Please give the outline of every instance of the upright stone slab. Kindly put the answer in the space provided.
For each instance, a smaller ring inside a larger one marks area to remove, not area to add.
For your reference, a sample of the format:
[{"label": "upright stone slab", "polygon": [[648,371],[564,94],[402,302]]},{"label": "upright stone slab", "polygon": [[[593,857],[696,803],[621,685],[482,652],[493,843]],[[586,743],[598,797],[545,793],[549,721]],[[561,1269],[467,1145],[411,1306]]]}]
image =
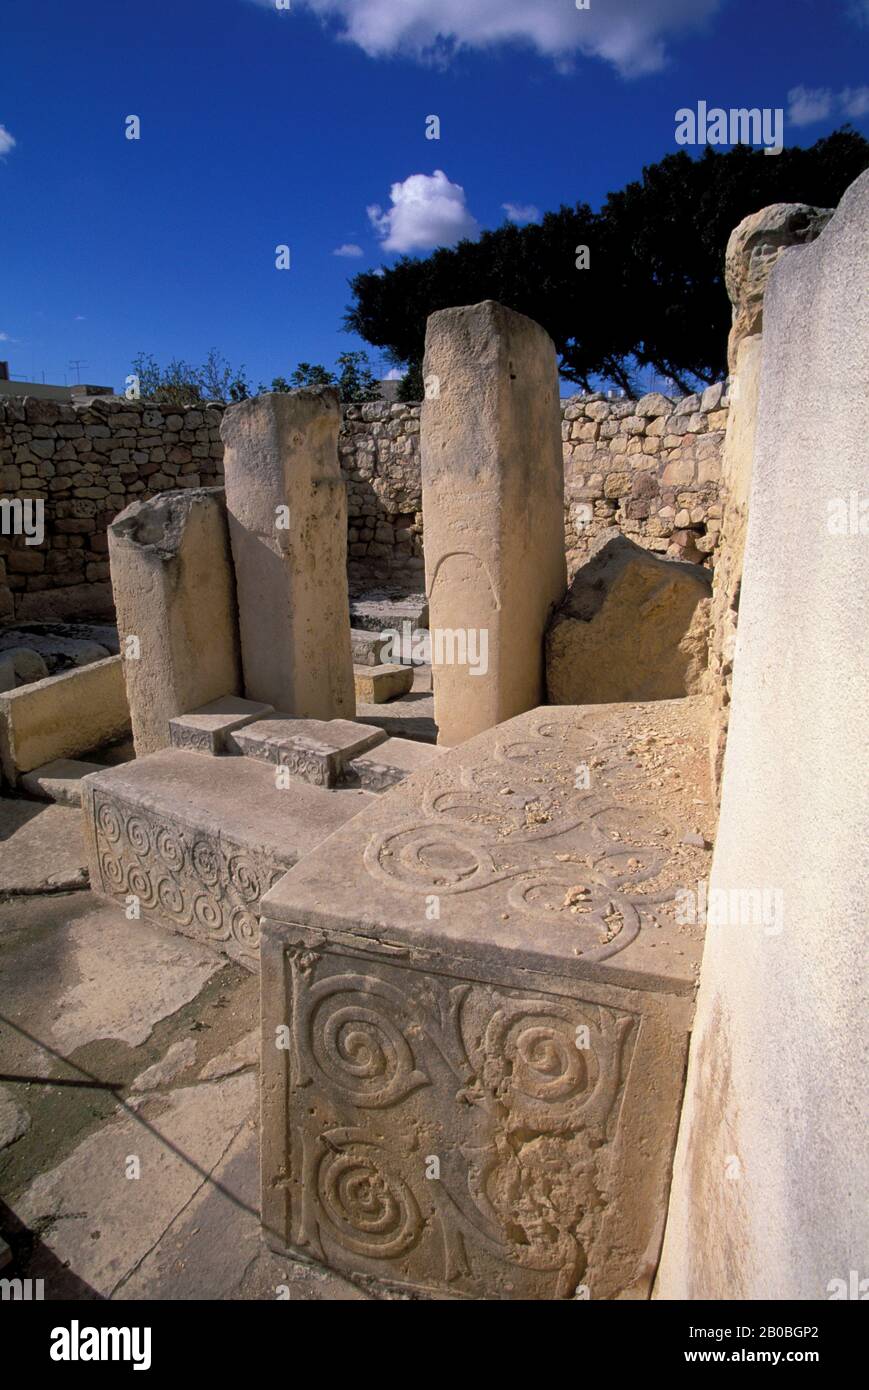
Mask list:
[{"label": "upright stone slab", "polygon": [[298,718],[354,717],[355,710],[346,565],[347,527],[346,489],[340,472],[337,447],[340,413],[338,394],[333,388],[314,388],[285,393],[267,393],[227,409],[221,421],[229,528],[236,573],[245,694]]},{"label": "upright stone slab", "polygon": [[223,490],[214,488],[163,493],[148,501],[131,503],[108,528],[110,567],[135,747],[138,757],[170,744],[169,720],[221,697],[240,693],[241,676],[233,578]]},{"label": "upright stone slab", "polygon": [[869,397],[869,295],[869,171],[849,187],[829,224],[813,244],[785,252],[771,272],[765,299],[760,393],[719,826],[709,888],[709,921],[659,1290],[666,1299],[822,1300],[864,1297],[869,1229],[866,1201],[865,1085],[866,947],[869,685],[866,656]]},{"label": "upright stone slab", "polygon": [[426,395],[421,418],[421,458],[427,591],[429,595],[435,713],[441,743],[452,746],[538,704],[543,699],[543,635],[551,609],[564,593],[566,578],[563,532],[563,470],[558,379],[554,345],[539,324],[494,302],[432,314],[427,325],[425,367]]},{"label": "upright stone slab", "polygon": [[[268,1241],[341,1270],[440,1295],[500,1299],[586,1298],[648,1297],[660,1244],[703,928],[680,923],[675,886],[704,877],[708,857],[702,846],[680,843],[686,826],[708,830],[705,702],[695,697],[652,705],[539,708],[440,754],[346,824],[277,883],[262,900],[263,1218]],[[653,733],[667,751],[667,778]]]}]

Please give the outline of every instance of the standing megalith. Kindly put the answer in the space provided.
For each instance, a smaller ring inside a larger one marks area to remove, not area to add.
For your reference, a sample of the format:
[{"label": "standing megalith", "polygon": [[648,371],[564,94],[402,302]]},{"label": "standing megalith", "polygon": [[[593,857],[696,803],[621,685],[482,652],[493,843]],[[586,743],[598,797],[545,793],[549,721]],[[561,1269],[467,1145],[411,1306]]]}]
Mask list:
[{"label": "standing megalith", "polygon": [[356,716],[346,569],[347,525],[346,491],[338,462],[339,398],[335,389],[319,387],[283,393],[266,393],[227,409],[221,425],[230,538],[235,567],[245,695],[296,717],[327,719]]},{"label": "standing megalith", "polygon": [[552,607],[565,593],[566,575],[563,530],[563,468],[557,363],[554,345],[540,325],[494,301],[441,311],[428,318],[424,370],[426,395],[421,418],[421,460],[427,591],[429,596],[435,714],[440,743],[451,746],[543,702],[543,636]]},{"label": "standing megalith", "polygon": [[162,493],[150,500],[131,503],[108,527],[109,562],[135,747],[138,757],[170,745],[169,720],[219,698],[240,693],[241,678],[233,578],[223,489],[209,488]]}]

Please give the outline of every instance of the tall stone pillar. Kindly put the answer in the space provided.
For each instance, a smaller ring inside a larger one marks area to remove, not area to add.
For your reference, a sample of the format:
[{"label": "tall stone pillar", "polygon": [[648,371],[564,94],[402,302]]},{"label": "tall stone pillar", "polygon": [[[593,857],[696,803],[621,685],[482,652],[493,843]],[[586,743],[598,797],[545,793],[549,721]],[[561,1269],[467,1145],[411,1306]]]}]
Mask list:
[{"label": "tall stone pillar", "polygon": [[346,492],[338,461],[339,399],[334,388],[308,388],[288,393],[266,393],[226,410],[221,427],[230,536],[236,574],[245,693],[249,698],[269,703],[282,713],[311,718],[355,717],[355,706],[346,569],[347,523]]},{"label": "tall stone pillar", "polygon": [[658,1292],[665,1299],[822,1301],[864,1297],[869,1227],[866,1204],[865,1084],[866,944],[869,706],[866,654],[867,562],[866,442],[869,437],[869,300],[864,292],[869,236],[869,176],[867,171],[850,186],[818,240],[783,254],[770,275],[765,298],[759,404],[719,826],[706,899],[707,930]]},{"label": "tall stone pillar", "polygon": [[543,636],[551,610],[566,590],[566,570],[563,529],[563,469],[557,364],[554,345],[539,324],[491,300],[477,305],[440,311],[428,319],[424,370],[426,393],[421,422],[421,458],[427,592],[429,596],[435,714],[441,743],[451,746],[543,702]]},{"label": "tall stone pillar", "polygon": [[241,684],[234,587],[223,489],[213,488],[163,493],[148,501],[131,503],[108,528],[110,569],[136,753],[140,756],[170,746],[169,720],[226,695],[238,694]]},{"label": "tall stone pillar", "polygon": [[714,573],[709,652],[709,686],[711,695],[710,764],[715,794],[719,797],[732,689],[733,661],[754,452],[760,378],[764,295],[770,272],[783,251],[816,240],[832,215],[832,211],[803,204],[773,204],[742,220],[730,235],[725,255],[725,280],[732,307],[732,325],[728,341],[729,389],[730,406],[722,458],[721,492],[725,510]]}]

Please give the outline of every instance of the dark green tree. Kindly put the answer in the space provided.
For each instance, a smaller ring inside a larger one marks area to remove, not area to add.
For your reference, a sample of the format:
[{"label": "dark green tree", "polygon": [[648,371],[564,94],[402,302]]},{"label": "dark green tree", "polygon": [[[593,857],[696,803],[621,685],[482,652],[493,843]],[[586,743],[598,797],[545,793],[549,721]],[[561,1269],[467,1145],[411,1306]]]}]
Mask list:
[{"label": "dark green tree", "polygon": [[[725,374],[730,308],[724,285],[724,253],[731,230],[744,217],[773,202],[802,202],[822,207],[835,207],[847,187],[869,164],[869,143],[847,126],[806,149],[790,148],[773,157],[741,145],[723,154],[709,147],[697,159],[680,150],[643,169],[642,178],[609,195],[598,213],[582,203],[545,214],[540,223],[521,227],[508,224],[420,260],[404,256],[383,273],[363,272],[351,280],[352,299],[344,326],[385,352],[391,362],[406,366],[410,382],[419,382],[427,317],[438,309],[493,298],[541,322],[556,343],[562,377],[588,390],[593,378],[611,382],[633,394],[633,372],[648,365],[687,388],[694,380],[713,381]],[[588,269],[578,269],[579,247],[588,247]]]}]

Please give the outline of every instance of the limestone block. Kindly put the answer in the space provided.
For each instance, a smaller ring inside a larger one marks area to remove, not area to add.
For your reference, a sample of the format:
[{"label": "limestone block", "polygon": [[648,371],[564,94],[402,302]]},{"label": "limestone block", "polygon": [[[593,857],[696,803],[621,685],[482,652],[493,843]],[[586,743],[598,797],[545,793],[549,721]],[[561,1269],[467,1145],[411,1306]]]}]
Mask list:
[{"label": "limestone block", "polygon": [[369,792],[384,792],[408,776],[444,754],[446,750],[432,744],[404,738],[390,737],[370,751],[350,760],[344,774],[344,781],[350,785],[358,785]]},{"label": "limestone block", "polygon": [[382,650],[388,645],[389,639],[378,634],[362,629],[351,629],[351,653],[354,666],[379,666],[382,662]]},{"label": "limestone block", "polygon": [[227,409],[221,425],[229,528],[236,575],[245,694],[299,718],[351,717],[355,714],[347,585],[347,501],[338,458],[339,400],[334,388],[316,388],[284,393],[267,393]]},{"label": "limestone block", "polygon": [[351,759],[385,740],[386,732],[374,726],[340,719],[331,721],[302,720],[279,717],[257,721],[228,735],[229,748],[245,757],[261,760],[288,769],[292,775],[320,787],[332,787],[337,784],[345,767]]},{"label": "limestone block", "polygon": [[375,666],[360,666],[354,668],[354,682],[357,701],[365,703],[382,703],[407,693],[414,685],[414,669],[411,665],[391,664],[382,664]]},{"label": "limestone block", "polygon": [[170,742],[173,747],[215,755],[228,752],[227,736],[237,730],[256,721],[268,717],[273,711],[272,706],[228,695],[188,714],[170,720]]},{"label": "limestone block", "polygon": [[[665,1299],[813,1301],[865,1296],[865,1282],[851,1293],[848,1282],[865,1276],[869,1231],[866,1202],[865,1074],[867,844],[869,835],[866,615],[869,599],[866,536],[850,504],[866,494],[866,442],[869,437],[869,299],[864,292],[869,244],[869,172],[852,184],[817,241],[784,254],[771,272],[765,296],[759,400],[719,826],[708,891],[725,907],[709,920],[659,1289]],[[736,1181],[721,1180],[736,1157]]]},{"label": "limestone block", "polygon": [[728,342],[728,362],[731,373],[736,371],[739,344],[744,337],[762,332],[764,294],[770,271],[784,249],[810,242],[818,236],[832,215],[832,209],[822,209],[802,204],[779,203],[770,205],[743,219],[730,234],[725,255],[725,282],[733,309],[733,320]]},{"label": "limestone block", "polygon": [[[442,1296],[517,1300],[573,1297],[580,1285],[591,1300],[647,1297],[661,1237],[702,932],[678,923],[674,886],[706,871],[704,850],[677,844],[687,816],[705,827],[708,809],[703,701],[689,700],[636,708],[536,709],[444,753],[363,811],[280,881],[262,900],[263,1223],[269,1243],[337,1269]],[[650,727],[670,743],[679,778],[658,790],[623,758]],[[578,787],[582,767],[592,772],[590,786]],[[288,1027],[290,1047],[275,1045]]]},{"label": "limestone block", "polygon": [[563,466],[556,354],[551,340],[538,323],[488,300],[478,305],[441,311],[428,318],[424,376],[437,384],[422,406],[421,451],[426,575],[432,636],[435,713],[440,743],[453,745],[539,703],[543,688],[542,638],[551,609],[566,587],[563,523]]},{"label": "limestone block", "polygon": [[252,970],[258,969],[259,899],[284,871],[369,801],[367,793],[352,788],[327,791],[295,781],[290,788],[277,786],[272,767],[250,758],[206,758],[197,753],[169,749],[90,776],[82,782],[85,833],[92,892],[129,910],[134,899],[143,918],[214,947]]},{"label": "limestone block", "polygon": [[611,538],[575,576],[564,600],[555,613],[546,636],[547,695],[552,704],[591,704],[611,701],[672,699],[704,690],[711,583],[708,572],[699,566],[662,560],[624,536]]},{"label": "limestone block", "polygon": [[233,578],[222,489],[195,489],[161,494],[149,501],[131,503],[108,528],[110,564],[136,752],[138,757],[169,745],[169,720],[223,696],[239,693],[241,680]]},{"label": "limestone block", "polygon": [[10,782],[15,782],[19,775],[59,758],[75,758],[104,744],[116,741],[129,731],[130,717],[124,681],[123,663],[120,657],[110,657],[0,694],[0,758],[4,775]]}]

